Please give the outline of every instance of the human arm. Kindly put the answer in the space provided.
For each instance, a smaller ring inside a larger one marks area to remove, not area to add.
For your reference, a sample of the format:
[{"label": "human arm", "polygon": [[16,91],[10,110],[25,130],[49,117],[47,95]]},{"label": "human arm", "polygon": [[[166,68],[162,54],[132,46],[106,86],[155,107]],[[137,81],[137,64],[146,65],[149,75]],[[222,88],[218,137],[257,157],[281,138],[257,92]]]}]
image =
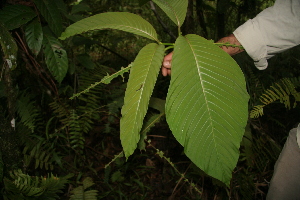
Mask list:
[{"label": "human arm", "polygon": [[[293,47],[300,44],[300,0],[277,0],[273,6],[264,10],[254,18],[249,20],[239,27],[230,35],[219,40],[219,42],[229,42],[229,43],[243,46],[247,53],[254,61],[256,67],[261,70],[266,69],[268,65],[267,59],[272,58],[275,54],[280,53]],[[165,76],[171,73],[170,69],[171,67],[172,53],[165,57],[163,62],[162,73]],[[242,51],[237,48],[227,47],[223,46],[222,49],[231,55],[234,55]]]},{"label": "human arm", "polygon": [[272,58],[275,54],[280,53],[293,47],[300,44],[300,0],[277,0],[273,6],[268,8],[264,10],[260,13],[254,18],[249,20],[235,30],[233,33],[237,39],[245,49],[247,53],[254,61],[256,67],[261,70],[266,69],[268,65],[267,59]]}]

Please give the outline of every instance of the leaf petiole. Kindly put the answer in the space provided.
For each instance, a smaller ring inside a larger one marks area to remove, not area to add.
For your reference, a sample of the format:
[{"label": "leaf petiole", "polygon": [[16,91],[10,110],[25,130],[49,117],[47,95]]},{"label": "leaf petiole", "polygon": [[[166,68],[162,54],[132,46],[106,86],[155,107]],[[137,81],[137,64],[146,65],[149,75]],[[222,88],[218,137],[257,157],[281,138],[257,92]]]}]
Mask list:
[{"label": "leaf petiole", "polygon": [[214,43],[215,45],[220,46],[232,47],[236,47],[241,49],[244,50],[244,47],[242,45],[238,45],[232,44],[228,42],[226,43]]},{"label": "leaf petiole", "polygon": [[166,46],[174,46],[174,43],[160,43]]},{"label": "leaf petiole", "polygon": [[175,47],[173,46],[169,46],[165,48],[165,52],[166,51],[170,49],[173,49]]}]

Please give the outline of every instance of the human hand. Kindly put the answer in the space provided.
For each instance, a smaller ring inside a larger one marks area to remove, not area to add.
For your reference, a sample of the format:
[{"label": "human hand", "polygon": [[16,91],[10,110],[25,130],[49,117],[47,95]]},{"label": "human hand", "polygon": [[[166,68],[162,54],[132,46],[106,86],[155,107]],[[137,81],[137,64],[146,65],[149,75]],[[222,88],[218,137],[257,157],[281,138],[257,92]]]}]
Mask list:
[{"label": "human hand", "polygon": [[[220,39],[217,43],[229,43],[235,45],[240,46],[241,44],[237,39],[234,34],[230,34],[229,36],[224,37]],[[230,55],[231,56],[232,56],[244,51],[245,50],[238,48],[240,47],[231,47],[221,46],[220,48]]]},{"label": "human hand", "polygon": [[162,75],[165,76],[170,75],[171,73],[171,65],[173,52],[170,53],[164,57],[164,59],[162,65],[161,72],[162,70]]},{"label": "human hand", "polygon": [[[171,75],[171,68],[172,58],[173,52],[172,52],[165,56],[163,61],[161,70],[163,76]],[[238,46],[241,45],[240,43],[237,39],[234,34],[230,34],[229,36],[221,38],[217,43],[228,43],[233,44]],[[239,53],[244,51],[245,50],[238,48],[240,47],[231,47],[221,46],[220,48],[230,55],[231,56],[232,56]]]}]

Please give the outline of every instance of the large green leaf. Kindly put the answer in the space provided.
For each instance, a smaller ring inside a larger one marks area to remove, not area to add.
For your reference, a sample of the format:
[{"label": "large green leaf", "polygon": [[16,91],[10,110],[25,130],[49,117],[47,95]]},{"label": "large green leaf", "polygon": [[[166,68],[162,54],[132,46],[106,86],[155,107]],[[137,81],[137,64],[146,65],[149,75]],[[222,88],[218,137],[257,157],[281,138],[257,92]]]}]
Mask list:
[{"label": "large green leaf", "polygon": [[137,146],[137,144],[140,138],[140,131],[142,127],[144,118],[146,114],[149,102],[160,68],[163,59],[164,53],[164,45],[160,45],[153,43],[146,46],[140,51],[135,60],[131,69],[131,70],[124,99],[124,105],[121,112],[122,116],[120,123],[121,128],[120,132],[120,136],[123,149],[127,158],[133,153]]},{"label": "large green leaf", "polygon": [[25,24],[36,16],[36,14],[30,7],[22,5],[11,5],[3,8],[4,9],[0,11],[0,20],[4,25],[7,29],[12,30],[16,28],[19,28],[20,26]]},{"label": "large green leaf", "polygon": [[38,8],[42,15],[48,23],[49,26],[53,32],[56,36],[60,36],[62,32],[62,17],[60,13],[60,9],[57,6],[55,2],[56,1],[48,0],[34,0],[34,2],[37,8]]},{"label": "large green leaf", "polygon": [[68,70],[68,60],[66,51],[62,48],[62,46],[58,40],[52,36],[45,34],[44,35],[43,43],[44,49],[45,59],[47,66],[51,73],[60,84],[61,82],[65,76]]},{"label": "large green leaf", "polygon": [[1,48],[4,54],[4,60],[8,66],[9,68],[14,69],[17,65],[17,53],[18,49],[17,45],[15,41],[9,32],[0,21],[0,42]]},{"label": "large green leaf", "polygon": [[187,10],[188,2],[188,0],[153,0],[167,15],[178,27],[181,27],[185,19]]},{"label": "large green leaf", "polygon": [[124,12],[106,12],[108,13],[103,13],[92,16],[79,21],[69,26],[62,34],[60,38],[63,40],[71,36],[92,30],[106,29],[108,28],[120,30],[136,34],[159,42],[157,38],[157,34],[155,30],[152,25],[141,17],[135,14]]},{"label": "large green leaf", "polygon": [[42,45],[43,38],[43,34],[42,27],[40,23],[36,18],[35,20],[34,20],[26,26],[25,32],[25,36],[27,44],[31,51],[36,55],[39,53]]},{"label": "large green leaf", "polygon": [[249,98],[247,93],[243,74],[236,62],[226,53],[209,41],[197,35],[188,35],[184,37],[181,36],[176,40],[173,57],[171,82],[167,97],[166,110],[167,121],[173,133],[176,138],[184,148],[185,153],[196,165],[210,175],[222,181],[228,185],[230,181],[232,171],[236,165],[239,154],[239,148],[248,116],[248,112],[247,103]]}]

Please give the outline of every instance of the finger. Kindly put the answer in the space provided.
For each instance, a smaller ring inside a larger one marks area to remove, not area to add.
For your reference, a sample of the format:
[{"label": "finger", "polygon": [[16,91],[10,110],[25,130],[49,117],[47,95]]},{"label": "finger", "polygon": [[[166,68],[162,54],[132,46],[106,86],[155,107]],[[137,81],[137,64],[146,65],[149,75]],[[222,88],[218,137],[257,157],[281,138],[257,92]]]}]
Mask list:
[{"label": "finger", "polygon": [[171,62],[169,61],[164,61],[163,64],[163,68],[171,68]]},{"label": "finger", "polygon": [[172,59],[173,52],[170,53],[164,57],[164,61],[171,61]]},{"label": "finger", "polygon": [[164,57],[163,63],[163,67],[167,68],[171,68],[171,64],[173,52],[170,53]]},{"label": "finger", "polygon": [[163,67],[162,66],[161,71],[163,76],[167,76],[168,74],[168,69]]},{"label": "finger", "polygon": [[167,75],[171,76],[171,69],[167,69]]}]

